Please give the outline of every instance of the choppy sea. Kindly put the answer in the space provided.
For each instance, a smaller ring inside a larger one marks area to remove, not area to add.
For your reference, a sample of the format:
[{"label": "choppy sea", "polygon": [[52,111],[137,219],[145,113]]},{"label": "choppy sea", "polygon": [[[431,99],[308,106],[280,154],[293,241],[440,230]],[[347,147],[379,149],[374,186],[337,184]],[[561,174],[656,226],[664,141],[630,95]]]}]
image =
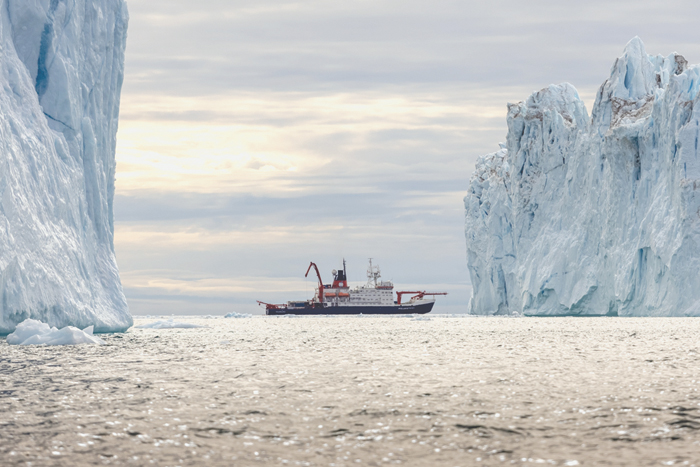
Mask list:
[{"label": "choppy sea", "polygon": [[[86,465],[359,466],[596,465],[700,465],[700,319],[632,318],[489,318],[429,315],[415,319],[411,317],[258,317],[238,319],[179,319],[207,327],[194,329],[132,329],[126,333],[102,336],[107,346],[9,346],[0,338],[0,466]],[[137,318],[136,325],[156,321]]]}]

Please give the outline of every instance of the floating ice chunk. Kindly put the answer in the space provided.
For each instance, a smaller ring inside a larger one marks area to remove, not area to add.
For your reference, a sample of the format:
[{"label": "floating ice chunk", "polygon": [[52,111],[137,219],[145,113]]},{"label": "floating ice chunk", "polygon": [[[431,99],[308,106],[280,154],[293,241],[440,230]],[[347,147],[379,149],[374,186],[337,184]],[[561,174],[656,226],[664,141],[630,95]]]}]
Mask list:
[{"label": "floating ice chunk", "polygon": [[15,331],[7,336],[7,342],[11,345],[18,345],[35,335],[42,335],[50,333],[51,329],[46,323],[31,319],[27,319],[17,326]]},{"label": "floating ice chunk", "polygon": [[47,324],[37,320],[28,319],[17,325],[15,331],[7,336],[7,342],[11,345],[66,345],[95,344],[102,345],[106,343],[103,340],[93,335],[93,326],[89,326],[83,330],[70,326],[65,327],[59,330],[55,327],[51,327]]},{"label": "floating ice chunk", "polygon": [[167,320],[158,321],[142,325],[136,326],[136,328],[151,329],[161,329],[184,328],[202,328],[207,327],[190,323],[176,322],[172,319]]},{"label": "floating ice chunk", "polygon": [[224,318],[252,318],[253,315],[251,314],[246,314],[234,312],[233,312],[225,315]]}]

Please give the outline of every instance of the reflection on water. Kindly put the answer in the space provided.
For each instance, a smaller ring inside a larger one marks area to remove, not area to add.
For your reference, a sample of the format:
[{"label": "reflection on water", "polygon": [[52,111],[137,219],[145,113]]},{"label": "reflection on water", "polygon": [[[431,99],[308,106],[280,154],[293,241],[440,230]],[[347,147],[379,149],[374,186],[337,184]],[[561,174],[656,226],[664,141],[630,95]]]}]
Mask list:
[{"label": "reflection on water", "polygon": [[190,322],[209,326],[196,329],[132,329],[126,334],[106,336],[107,346],[19,347],[0,343],[0,461],[1,465],[82,465],[86,464],[181,465],[306,465],[333,466],[398,464],[419,466],[524,465],[700,465],[699,319],[551,318],[456,318],[433,316],[430,321],[380,317],[310,317],[306,318],[194,319]]}]

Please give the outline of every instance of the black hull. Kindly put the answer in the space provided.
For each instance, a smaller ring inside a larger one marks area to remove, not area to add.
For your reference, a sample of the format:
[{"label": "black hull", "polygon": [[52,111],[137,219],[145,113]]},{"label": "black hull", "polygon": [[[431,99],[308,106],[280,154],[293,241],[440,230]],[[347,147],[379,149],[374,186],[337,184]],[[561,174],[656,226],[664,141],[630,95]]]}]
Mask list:
[{"label": "black hull", "polygon": [[415,305],[410,305],[406,304],[389,306],[348,306],[310,307],[267,309],[266,315],[359,315],[379,315],[412,314],[427,314],[433,309],[434,302]]}]

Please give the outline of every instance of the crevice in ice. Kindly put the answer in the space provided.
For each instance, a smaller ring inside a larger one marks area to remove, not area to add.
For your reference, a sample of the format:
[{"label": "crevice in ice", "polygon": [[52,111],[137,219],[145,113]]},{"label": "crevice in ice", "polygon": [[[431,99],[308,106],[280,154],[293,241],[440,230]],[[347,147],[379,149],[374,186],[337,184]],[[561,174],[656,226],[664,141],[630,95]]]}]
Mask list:
[{"label": "crevice in ice", "polygon": [[45,116],[53,121],[57,122],[74,131],[76,131],[74,128],[64,122],[53,117],[47,113],[45,112],[43,112]]},{"label": "crevice in ice", "polygon": [[53,39],[54,29],[53,25],[55,12],[58,6],[60,0],[51,0],[50,8],[47,14],[47,21],[44,26],[41,37],[39,54],[38,59],[38,66],[35,84],[35,89],[39,98],[41,98],[45,93],[48,87],[49,76],[46,62],[48,54],[53,44]]},{"label": "crevice in ice", "polygon": [[49,77],[46,62],[47,55],[52,45],[53,27],[53,23],[47,22],[42,33],[40,49],[38,60],[38,67],[35,85],[35,89],[39,98],[41,98],[45,93],[48,86],[48,81]]},{"label": "crevice in ice", "polygon": [[631,93],[631,89],[632,79],[634,76],[634,69],[631,62],[628,62],[626,67],[626,71],[624,81],[624,85],[626,89],[630,90],[630,95]]},{"label": "crevice in ice", "polygon": [[637,137],[631,139],[633,144],[634,156],[634,166],[633,177],[635,181],[639,181],[641,176],[641,158],[640,154],[639,141]]}]

